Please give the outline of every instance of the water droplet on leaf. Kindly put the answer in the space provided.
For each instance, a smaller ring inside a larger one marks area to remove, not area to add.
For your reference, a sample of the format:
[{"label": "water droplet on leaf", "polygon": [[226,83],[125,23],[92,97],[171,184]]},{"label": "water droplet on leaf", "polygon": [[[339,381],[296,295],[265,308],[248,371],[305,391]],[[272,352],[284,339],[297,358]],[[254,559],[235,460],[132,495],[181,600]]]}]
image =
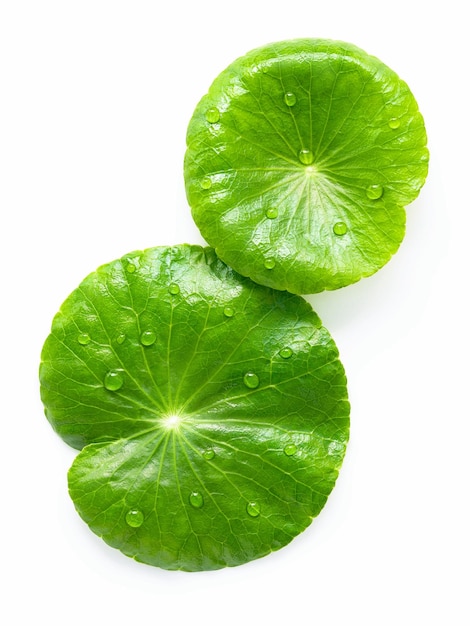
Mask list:
[{"label": "water droplet on leaf", "polygon": [[295,94],[291,92],[286,92],[284,96],[284,100],[286,105],[290,107],[295,105],[297,101]]},{"label": "water droplet on leaf", "polygon": [[146,346],[150,346],[154,344],[156,340],[156,334],[155,332],[151,330],[147,330],[142,333],[140,337],[140,341],[142,345]]},{"label": "water droplet on leaf", "polygon": [[297,446],[293,443],[288,443],[284,448],[284,453],[288,456],[293,456],[297,451]]},{"label": "water droplet on leaf", "polygon": [[104,385],[107,390],[112,391],[116,391],[120,389],[123,385],[124,381],[123,377],[120,371],[116,370],[110,370],[105,376],[104,381]]},{"label": "water droplet on leaf", "polygon": [[124,342],[126,338],[126,336],[124,333],[122,333],[118,335],[117,334],[116,341],[119,345],[122,345]]},{"label": "water droplet on leaf", "polygon": [[91,339],[89,334],[87,333],[80,333],[77,338],[78,343],[82,345],[86,345],[90,343]]},{"label": "water droplet on leaf", "polygon": [[143,524],[144,520],[144,516],[141,510],[133,509],[128,511],[126,515],[126,523],[130,526],[134,528],[138,528]]},{"label": "water droplet on leaf", "polygon": [[200,184],[201,188],[206,190],[210,188],[212,186],[212,182],[210,178],[211,177],[206,176],[205,177],[201,179]]},{"label": "water droplet on leaf", "polygon": [[126,260],[126,271],[130,273],[128,274],[133,274],[139,267],[139,263],[140,257],[136,256],[132,257],[128,257]]},{"label": "water droplet on leaf", "polygon": [[267,258],[264,262],[264,267],[269,270],[270,270],[274,268],[276,264],[275,259],[271,258]]},{"label": "water droplet on leaf", "polygon": [[301,149],[298,156],[302,164],[309,165],[313,163],[313,153],[308,149]]},{"label": "water droplet on leaf", "polygon": [[233,307],[229,306],[225,306],[223,311],[224,315],[229,318],[233,317],[235,311],[234,311]]},{"label": "water droplet on leaf", "polygon": [[282,358],[285,359],[290,359],[293,354],[293,350],[289,347],[284,347],[286,348],[282,348],[279,353]]},{"label": "water droplet on leaf", "polygon": [[266,217],[270,219],[274,219],[277,218],[278,214],[278,209],[274,207],[270,207],[272,208],[268,208],[265,213]]},{"label": "water droplet on leaf", "polygon": [[207,460],[212,460],[215,456],[215,451],[212,449],[206,449],[202,454],[203,458]]},{"label": "water droplet on leaf", "polygon": [[254,517],[258,517],[260,514],[260,507],[258,503],[253,501],[252,502],[248,502],[246,506],[246,510],[249,516]]},{"label": "water droplet on leaf", "polygon": [[395,129],[394,130],[399,128],[401,124],[401,122],[399,118],[394,117],[389,120],[388,124],[391,129]]},{"label": "water droplet on leaf", "polygon": [[171,295],[176,295],[180,293],[180,288],[178,284],[174,283],[172,283],[172,285],[171,283],[168,290]]},{"label": "water droplet on leaf", "polygon": [[204,504],[204,500],[203,496],[200,492],[194,491],[192,493],[191,491],[189,498],[189,502],[191,506],[198,509],[201,508]]},{"label": "water droplet on leaf", "polygon": [[259,385],[259,377],[253,372],[247,372],[244,376],[243,381],[246,387],[253,389],[257,388]]},{"label": "water droplet on leaf", "polygon": [[372,184],[368,188],[367,187],[366,194],[369,199],[375,200],[381,198],[383,194],[383,189],[382,185],[378,184]]},{"label": "water droplet on leaf", "polygon": [[217,123],[220,119],[220,111],[215,107],[211,107],[206,111],[205,116],[207,122],[212,123],[210,124]]},{"label": "water droplet on leaf", "polygon": [[333,227],[333,230],[336,235],[341,236],[347,233],[348,229],[346,223],[340,221],[336,223],[335,223]]}]

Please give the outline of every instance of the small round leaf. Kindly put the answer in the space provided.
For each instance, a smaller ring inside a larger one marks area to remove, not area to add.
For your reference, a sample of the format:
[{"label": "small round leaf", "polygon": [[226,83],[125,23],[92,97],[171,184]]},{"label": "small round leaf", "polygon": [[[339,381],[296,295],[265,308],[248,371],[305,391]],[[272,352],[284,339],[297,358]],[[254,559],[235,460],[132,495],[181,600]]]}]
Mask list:
[{"label": "small round leaf", "polygon": [[65,441],[80,450],[69,472],[69,491],[80,515],[105,542],[140,561],[167,569],[202,570],[237,565],[277,550],[306,528],[323,507],[337,477],[348,439],[349,413],[345,375],[334,342],[304,298],[257,285],[224,265],[210,248],[184,245],[136,252],[104,266],[88,276],[65,301],[55,319],[43,349],[40,373],[42,398],[50,424]]},{"label": "small round leaf", "polygon": [[222,259],[237,271],[261,284],[295,293],[312,293],[343,287],[375,272],[385,264],[399,247],[405,232],[405,206],[416,198],[427,176],[428,154],[425,127],[415,99],[406,84],[385,64],[351,44],[321,39],[302,39],[271,44],[252,51],[232,64],[218,76],[196,108],[188,128],[185,167],[186,192],[194,219],[204,237]]}]

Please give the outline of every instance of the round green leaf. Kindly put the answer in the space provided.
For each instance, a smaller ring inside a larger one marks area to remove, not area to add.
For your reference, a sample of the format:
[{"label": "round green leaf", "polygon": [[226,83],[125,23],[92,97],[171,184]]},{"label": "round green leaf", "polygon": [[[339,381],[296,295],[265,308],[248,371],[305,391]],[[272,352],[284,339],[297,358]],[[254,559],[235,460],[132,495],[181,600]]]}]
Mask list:
[{"label": "round green leaf", "polygon": [[140,251],[104,266],[87,277],[62,305],[43,348],[40,372],[42,398],[49,421],[62,438],[80,451],[69,472],[69,491],[80,515],[105,542],[140,561],[169,569],[201,570],[241,564],[280,548],[308,526],[323,507],[336,479],[345,451],[350,426],[345,374],[334,342],[304,298],[257,285],[224,265],[210,248],[184,245]]},{"label": "round green leaf", "polygon": [[407,85],[389,68],[376,58],[348,43],[317,39],[301,39],[273,44],[252,51],[232,64],[218,76],[196,108],[188,128],[185,167],[186,191],[194,219],[204,237],[222,259],[237,271],[261,284],[296,293],[313,293],[345,286],[373,273],[383,266],[398,249],[405,232],[405,206],[417,197],[427,175],[428,159],[425,128],[415,100]]}]

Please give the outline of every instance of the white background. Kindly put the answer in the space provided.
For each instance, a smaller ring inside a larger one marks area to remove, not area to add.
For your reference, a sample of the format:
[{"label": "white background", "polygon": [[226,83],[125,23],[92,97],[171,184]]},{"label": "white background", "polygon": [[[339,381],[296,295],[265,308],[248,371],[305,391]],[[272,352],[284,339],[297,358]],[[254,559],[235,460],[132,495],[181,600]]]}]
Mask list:
[{"label": "white background", "polygon": [[[1,386],[1,568],[5,576],[0,607],[2,624],[96,625],[201,624],[417,625],[470,625],[469,594],[469,326],[468,305],[469,170],[468,39],[462,1],[309,1],[201,0],[196,2],[7,0],[0,3],[0,34]],[[196,574],[164,571],[135,563],[104,544],[80,521],[67,494],[66,472],[75,454],[55,435],[45,419],[38,393],[37,371],[41,347],[58,306],[91,270],[132,250],[159,245],[203,242],[188,212],[182,173],[186,127],[195,105],[216,75],[238,56],[267,42],[304,36],[342,39],[356,44],[391,66],[412,88],[427,124],[431,156],[429,177],[418,200],[409,207],[407,236],[398,253],[381,272],[351,287],[309,298],[338,344],[347,371],[352,404],[350,445],[338,483],[320,517],[300,536],[278,553],[237,568]]]}]

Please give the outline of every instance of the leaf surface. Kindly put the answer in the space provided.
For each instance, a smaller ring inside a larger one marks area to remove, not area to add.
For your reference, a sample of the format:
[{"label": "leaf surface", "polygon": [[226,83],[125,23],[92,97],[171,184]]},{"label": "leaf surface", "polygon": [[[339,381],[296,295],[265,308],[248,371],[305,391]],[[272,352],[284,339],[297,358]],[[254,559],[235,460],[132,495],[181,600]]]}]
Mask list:
[{"label": "leaf surface", "polygon": [[417,197],[427,175],[428,155],[425,127],[415,99],[406,84],[385,64],[351,44],[321,39],[302,39],[271,44],[257,49],[238,59],[219,75],[197,106],[188,127],[185,166],[186,191],[194,219],[204,237],[222,259],[237,271],[261,284],[296,293],[313,293],[345,286],[375,272],[386,263],[399,247],[405,232],[405,206]]},{"label": "leaf surface", "polygon": [[69,491],[80,515],[105,542],[140,561],[168,569],[203,570],[237,565],[277,550],[306,528],[323,507],[337,477],[345,451],[349,429],[349,408],[345,376],[334,342],[304,298],[256,285],[225,266],[210,248],[184,245],[136,252],[104,266],[88,276],[61,306],[44,346],[40,373],[42,398],[50,424],[65,441],[80,450],[69,472]]}]

